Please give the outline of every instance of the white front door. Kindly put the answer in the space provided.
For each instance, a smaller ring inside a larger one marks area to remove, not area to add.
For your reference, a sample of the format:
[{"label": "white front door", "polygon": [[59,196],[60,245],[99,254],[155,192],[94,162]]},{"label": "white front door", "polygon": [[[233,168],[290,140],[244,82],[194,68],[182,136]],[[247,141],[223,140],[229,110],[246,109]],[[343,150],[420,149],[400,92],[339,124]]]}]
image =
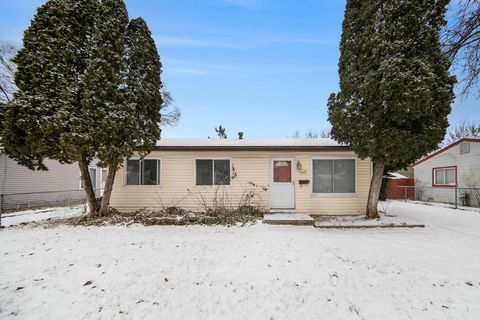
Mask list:
[{"label": "white front door", "polygon": [[295,209],[295,195],[294,172],[294,159],[290,158],[273,158],[271,161],[271,171],[270,194],[270,205],[271,209]]}]

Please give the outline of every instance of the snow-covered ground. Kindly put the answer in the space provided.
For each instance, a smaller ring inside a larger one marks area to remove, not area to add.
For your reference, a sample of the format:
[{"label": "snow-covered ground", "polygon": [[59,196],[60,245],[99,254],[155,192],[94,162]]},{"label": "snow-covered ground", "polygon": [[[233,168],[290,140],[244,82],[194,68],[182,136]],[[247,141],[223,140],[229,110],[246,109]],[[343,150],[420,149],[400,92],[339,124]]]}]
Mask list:
[{"label": "snow-covered ground", "polygon": [[195,226],[181,227],[168,226],[92,227],[23,227],[7,228],[0,231],[0,319],[391,319],[480,319],[480,213],[392,201],[386,211],[391,215],[398,215],[413,223],[425,223],[428,227],[416,229],[370,229],[324,230],[311,227],[255,225],[248,227]]},{"label": "snow-covered ground", "polygon": [[3,214],[2,217],[1,225],[7,227],[7,226],[18,225],[22,223],[36,222],[54,218],[68,218],[76,216],[79,216],[85,212],[86,208],[86,204],[79,204],[81,205],[48,208],[36,209],[15,212],[11,213]]}]

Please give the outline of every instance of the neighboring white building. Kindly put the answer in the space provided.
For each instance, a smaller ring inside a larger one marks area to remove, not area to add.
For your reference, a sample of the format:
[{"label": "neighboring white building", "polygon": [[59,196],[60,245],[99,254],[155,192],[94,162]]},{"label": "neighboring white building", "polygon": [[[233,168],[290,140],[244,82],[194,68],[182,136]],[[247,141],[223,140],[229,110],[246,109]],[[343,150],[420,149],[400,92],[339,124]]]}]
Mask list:
[{"label": "neighboring white building", "polygon": [[[74,199],[83,199],[85,194],[81,186],[79,168],[77,163],[69,164],[62,164],[54,160],[46,159],[45,164],[49,170],[47,171],[33,171],[19,164],[7,156],[0,148],[0,195],[3,195],[3,209],[9,209],[39,206],[60,201]],[[89,168],[91,177],[94,182],[94,188],[99,190],[103,187],[106,176],[106,169],[98,168],[94,162]]]},{"label": "neighboring white building", "polygon": [[[413,165],[414,171],[415,185],[417,190],[422,189],[421,200],[451,203],[455,203],[455,189],[457,189],[457,202],[461,204],[460,198],[468,192],[471,205],[478,205],[478,199],[477,198],[480,187],[480,138],[463,138],[419,160]],[[461,188],[475,188],[478,190],[469,190]]]}]

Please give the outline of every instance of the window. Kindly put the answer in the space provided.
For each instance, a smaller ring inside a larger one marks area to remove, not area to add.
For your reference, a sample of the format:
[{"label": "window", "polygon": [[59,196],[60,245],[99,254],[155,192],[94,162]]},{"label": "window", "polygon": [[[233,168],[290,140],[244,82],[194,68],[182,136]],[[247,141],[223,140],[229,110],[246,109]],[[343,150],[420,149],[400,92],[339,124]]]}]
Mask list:
[{"label": "window", "polygon": [[356,176],[355,171],[355,159],[314,159],[312,162],[312,181],[313,193],[355,193]]},{"label": "window", "polygon": [[280,160],[274,160],[273,164],[274,168],[273,177],[273,181],[277,183],[280,182],[291,182],[292,180],[292,161],[284,160],[286,161]]},{"label": "window", "polygon": [[465,154],[470,152],[470,142],[464,142],[460,144],[460,154]]},{"label": "window", "polygon": [[126,185],[159,185],[160,183],[161,161],[158,159],[147,159],[139,160],[131,159],[127,160],[126,169]]},{"label": "window", "polygon": [[433,171],[433,181],[432,185],[435,186],[456,186],[456,167],[444,167],[440,168],[434,168]]},{"label": "window", "polygon": [[106,169],[101,169],[101,183],[102,187],[105,185],[108,173],[108,170]]},{"label": "window", "polygon": [[[92,167],[89,167],[89,171],[91,182],[94,190],[95,189],[97,188],[97,172],[96,168]],[[81,189],[84,189],[84,185],[83,181],[80,175],[80,185]]]},{"label": "window", "polygon": [[196,176],[196,180],[195,184],[199,186],[224,185],[230,185],[230,160],[226,159],[195,159]]}]

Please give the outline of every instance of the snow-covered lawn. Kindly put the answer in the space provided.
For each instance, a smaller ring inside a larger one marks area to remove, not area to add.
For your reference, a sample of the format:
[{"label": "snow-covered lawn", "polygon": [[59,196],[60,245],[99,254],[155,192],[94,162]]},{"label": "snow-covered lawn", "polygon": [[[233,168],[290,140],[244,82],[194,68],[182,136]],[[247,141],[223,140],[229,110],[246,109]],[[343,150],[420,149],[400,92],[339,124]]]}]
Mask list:
[{"label": "snow-covered lawn", "polygon": [[141,226],[119,227],[75,227],[63,226],[54,228],[28,227],[7,228],[0,231],[0,319],[391,319],[480,319],[480,213],[408,203],[391,202],[387,214],[401,215],[411,223],[425,223],[428,227],[416,229],[378,229],[322,230],[311,227],[254,225],[249,227],[194,226],[182,227]]},{"label": "snow-covered lawn", "polygon": [[36,222],[56,218],[68,218],[82,215],[86,209],[86,204],[79,204],[81,205],[58,207],[47,208],[27,210],[9,213],[2,215],[1,225],[6,227],[9,226],[18,225],[22,223]]}]

